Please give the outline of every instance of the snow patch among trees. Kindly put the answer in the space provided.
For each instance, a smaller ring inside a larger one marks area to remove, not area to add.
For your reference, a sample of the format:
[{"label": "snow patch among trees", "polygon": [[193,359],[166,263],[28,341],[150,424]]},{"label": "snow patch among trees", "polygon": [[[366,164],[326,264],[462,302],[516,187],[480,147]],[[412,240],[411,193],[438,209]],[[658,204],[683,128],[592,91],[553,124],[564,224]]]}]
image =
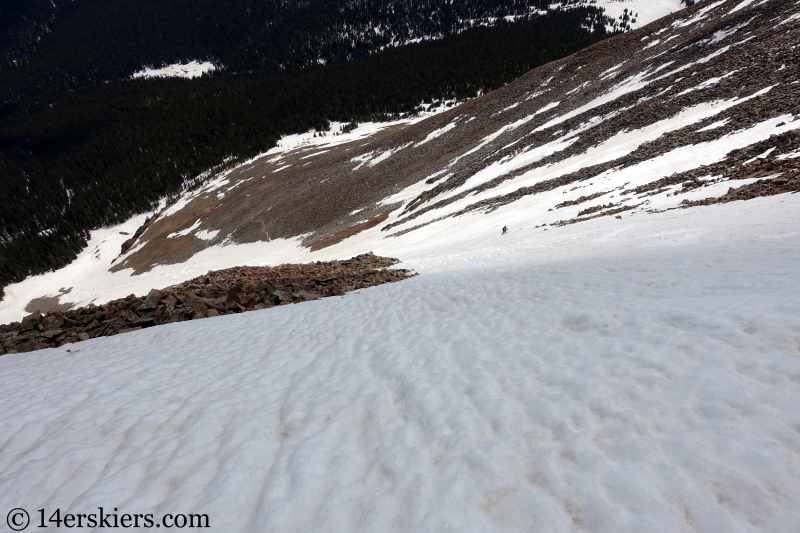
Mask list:
[{"label": "snow patch among trees", "polygon": [[147,67],[133,74],[131,78],[177,77],[191,79],[216,70],[216,66],[212,63],[207,61],[203,62],[195,60],[187,63],[176,63],[159,68],[155,68]]}]

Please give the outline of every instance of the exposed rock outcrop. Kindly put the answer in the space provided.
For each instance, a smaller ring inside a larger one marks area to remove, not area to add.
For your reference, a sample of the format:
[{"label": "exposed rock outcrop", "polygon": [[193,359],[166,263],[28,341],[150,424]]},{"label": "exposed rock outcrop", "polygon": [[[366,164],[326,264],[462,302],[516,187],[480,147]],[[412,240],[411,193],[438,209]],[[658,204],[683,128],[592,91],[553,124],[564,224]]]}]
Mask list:
[{"label": "exposed rock outcrop", "polygon": [[770,179],[762,179],[752,183],[735,188],[731,187],[726,194],[719,197],[712,197],[693,201],[685,200],[681,203],[681,207],[687,207],[703,205],[709,205],[740,200],[747,200],[760,197],[792,192],[793,193],[800,191],[800,172],[794,172],[789,175]]},{"label": "exposed rock outcrop", "polygon": [[288,264],[275,267],[238,267],[210,272],[206,275],[161,290],[153,289],[145,296],[132,295],[97,306],[93,304],[66,312],[50,311],[43,315],[37,312],[25,317],[22,321],[0,326],[0,354],[25,352],[72,343],[96,337],[114,335],[157,325],[261,309],[344,294],[349,291],[402,280],[414,275],[409,270],[386,268],[400,262],[396,259],[381,257],[368,252],[345,261],[321,262],[306,264]]}]

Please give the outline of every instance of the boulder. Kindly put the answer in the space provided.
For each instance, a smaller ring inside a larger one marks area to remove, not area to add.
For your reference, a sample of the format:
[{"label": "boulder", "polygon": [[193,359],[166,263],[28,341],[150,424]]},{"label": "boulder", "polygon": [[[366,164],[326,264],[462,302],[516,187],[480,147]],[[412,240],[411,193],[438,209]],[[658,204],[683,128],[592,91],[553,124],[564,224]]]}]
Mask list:
[{"label": "boulder", "polygon": [[20,330],[23,332],[32,330],[37,329],[40,324],[40,321],[42,317],[39,312],[35,312],[23,318],[20,324],[21,324]]},{"label": "boulder", "polygon": [[63,313],[56,311],[49,311],[47,315],[41,318],[40,323],[43,327],[43,330],[46,331],[57,330],[63,327],[65,321],[65,317]]},{"label": "boulder", "polygon": [[156,289],[152,289],[145,298],[143,303],[137,308],[137,312],[141,312],[154,311],[157,307],[160,301],[165,295],[163,292]]},{"label": "boulder", "polygon": [[208,307],[202,303],[198,302],[191,304],[189,306],[192,311],[192,319],[196,319],[205,317],[208,311]]},{"label": "boulder", "polygon": [[49,339],[51,339],[60,335],[65,332],[64,330],[60,329],[52,329],[50,330],[46,330],[46,331],[42,333],[42,337]]}]

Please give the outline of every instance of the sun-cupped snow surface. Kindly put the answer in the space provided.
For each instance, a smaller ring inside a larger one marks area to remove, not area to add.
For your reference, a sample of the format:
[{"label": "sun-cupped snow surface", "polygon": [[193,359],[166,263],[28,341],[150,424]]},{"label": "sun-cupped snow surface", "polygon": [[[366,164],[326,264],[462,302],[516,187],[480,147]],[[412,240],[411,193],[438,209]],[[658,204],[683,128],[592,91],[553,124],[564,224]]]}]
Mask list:
[{"label": "sun-cupped snow surface", "polygon": [[133,78],[170,77],[180,77],[189,79],[202,76],[205,73],[213,71],[217,69],[213,63],[193,60],[186,63],[176,63],[159,68],[146,68],[133,74]]},{"label": "sun-cupped snow surface", "polygon": [[405,250],[421,276],[407,281],[298,305],[160,327],[50,350],[0,357],[0,508],[88,513],[116,507],[120,513],[152,513],[157,523],[166,513],[207,513],[212,531],[393,531],[794,532],[800,530],[800,410],[800,227],[796,194],[649,216],[597,220],[587,226],[533,230],[504,217],[512,232],[502,237],[491,213],[484,231],[454,230]]}]

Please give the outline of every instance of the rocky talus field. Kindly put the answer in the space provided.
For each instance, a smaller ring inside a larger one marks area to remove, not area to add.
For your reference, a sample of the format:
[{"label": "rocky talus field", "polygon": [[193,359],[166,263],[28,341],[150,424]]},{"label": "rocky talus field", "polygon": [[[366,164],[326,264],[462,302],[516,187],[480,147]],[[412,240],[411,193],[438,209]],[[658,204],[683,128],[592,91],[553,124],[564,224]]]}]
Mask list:
[{"label": "rocky talus field", "polygon": [[153,289],[145,296],[132,295],[97,306],[93,304],[66,312],[48,311],[45,315],[35,312],[25,317],[22,321],[0,326],[0,353],[18,353],[59,346],[98,337],[130,332],[158,325],[250,311],[344,294],[349,291],[402,280],[412,275],[408,270],[387,268],[397,263],[397,259],[380,257],[370,253],[360,255],[349,260],[296,265],[290,264],[273,267],[239,267],[209,272],[204,276],[161,290]]}]

